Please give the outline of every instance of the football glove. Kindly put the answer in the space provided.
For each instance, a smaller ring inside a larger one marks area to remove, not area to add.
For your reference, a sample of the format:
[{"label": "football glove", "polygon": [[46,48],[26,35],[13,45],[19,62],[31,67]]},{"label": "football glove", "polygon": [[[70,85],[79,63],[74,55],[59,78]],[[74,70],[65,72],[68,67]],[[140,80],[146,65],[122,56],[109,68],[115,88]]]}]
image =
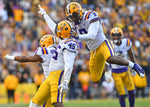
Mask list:
[{"label": "football glove", "polygon": [[12,56],[7,54],[6,56],[5,54],[5,59],[7,60],[14,61],[15,56]]},{"label": "football glove", "polygon": [[134,69],[141,78],[144,78],[145,74],[143,69],[136,63],[134,63],[134,65],[132,69]]},{"label": "football glove", "polygon": [[47,13],[46,12],[43,8],[42,9],[40,5],[39,4],[39,7],[40,11],[39,9],[38,14],[41,14],[42,16]]},{"label": "football glove", "polygon": [[69,89],[67,83],[63,82],[58,86],[58,88],[60,91],[60,93],[65,94],[63,93],[67,93],[65,92]]}]

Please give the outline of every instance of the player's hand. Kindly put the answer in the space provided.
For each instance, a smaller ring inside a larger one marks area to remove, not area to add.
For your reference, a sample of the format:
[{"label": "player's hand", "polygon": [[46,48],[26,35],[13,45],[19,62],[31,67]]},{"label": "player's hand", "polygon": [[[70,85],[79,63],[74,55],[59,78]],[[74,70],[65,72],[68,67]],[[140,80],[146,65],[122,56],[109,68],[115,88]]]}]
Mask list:
[{"label": "player's hand", "polygon": [[72,29],[70,33],[73,38],[78,39],[79,37],[77,34],[77,33],[74,28],[73,31]]},{"label": "player's hand", "polygon": [[62,82],[58,87],[58,88],[60,91],[60,93],[64,94],[64,92],[65,94],[68,89],[69,89],[67,83]]},{"label": "player's hand", "polygon": [[8,54],[6,56],[5,54],[5,59],[12,61],[14,61],[14,57],[16,56],[12,56]]},{"label": "player's hand", "polygon": [[47,13],[46,12],[43,8],[42,9],[39,3],[39,9],[38,14],[41,14],[42,16]]},{"label": "player's hand", "polygon": [[144,70],[141,68],[143,67],[141,67],[136,63],[134,63],[134,67],[131,69],[134,69],[138,75],[142,78],[144,78],[145,74]]}]

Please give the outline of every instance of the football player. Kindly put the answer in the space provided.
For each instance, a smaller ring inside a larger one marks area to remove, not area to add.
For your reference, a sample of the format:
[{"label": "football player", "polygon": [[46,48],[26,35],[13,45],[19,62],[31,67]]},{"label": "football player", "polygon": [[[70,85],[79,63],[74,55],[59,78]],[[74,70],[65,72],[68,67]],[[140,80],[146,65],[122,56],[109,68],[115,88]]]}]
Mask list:
[{"label": "football player", "polygon": [[[29,107],[39,107],[45,103],[46,101],[50,102],[49,107],[50,107],[51,103],[54,107],[64,107],[63,103],[63,99],[67,90],[68,90],[68,86],[72,71],[75,58],[78,53],[79,49],[79,47],[78,43],[75,38],[76,38],[76,34],[77,34],[73,25],[73,24],[68,21],[65,20],[60,22],[56,25],[55,32],[55,36],[56,34],[58,41],[59,39],[59,44],[57,45],[56,50],[53,51],[54,55],[51,60],[50,63],[49,72],[50,72],[48,77],[46,79],[41,85],[38,92],[37,93],[33,98],[31,103]],[[46,104],[48,105],[47,102]]]},{"label": "football player", "polygon": [[5,59],[13,61],[24,62],[40,62],[44,71],[44,74],[46,78],[47,78],[47,77],[49,74],[49,65],[51,58],[52,56],[53,58],[53,50],[55,50],[56,44],[56,38],[52,35],[46,35],[42,36],[42,37],[39,42],[39,46],[41,46],[37,48],[35,52],[34,56],[16,56],[8,55],[10,54],[5,55]]},{"label": "football player", "polygon": [[42,36],[42,37],[39,42],[39,46],[35,52],[34,56],[15,56],[7,55],[4,57],[8,60],[14,61],[25,62],[40,62],[44,71],[45,78],[47,78],[50,72],[49,71],[49,67],[50,61],[53,56],[56,46],[56,38],[52,35],[46,35]]},{"label": "football player", "polygon": [[[103,32],[103,31],[100,20],[97,13],[96,12],[92,10],[86,11],[83,12],[83,10],[80,4],[76,2],[71,2],[66,6],[66,10],[65,11],[67,19],[73,22],[77,31],[78,35],[78,40],[83,41],[85,41],[87,45],[91,52],[90,57],[90,72],[91,80],[94,82],[99,82],[100,79],[102,75],[106,60],[108,63],[121,65],[128,66],[132,68],[142,77],[144,77],[144,70],[137,64],[122,58],[123,57],[118,56],[114,56],[113,46],[112,45],[106,38]],[[47,23],[49,28],[54,32],[54,29],[56,25],[51,18],[47,15],[45,10],[44,9],[40,7],[40,9],[38,13],[42,15]]]},{"label": "football player", "polygon": [[[125,90],[124,85],[127,88],[129,97],[129,101],[130,107],[134,107],[135,98],[135,94],[134,92],[135,88],[132,76],[130,72],[130,70],[127,66],[123,66],[114,64],[111,64],[111,67],[112,75],[114,79],[117,90],[119,94],[119,100],[121,107],[125,107],[126,106],[125,103]],[[123,33],[122,29],[118,27],[115,27],[111,30],[110,35],[112,42],[113,40],[114,48],[115,56],[120,56],[125,59],[128,59],[128,55],[133,63],[134,61],[135,63],[135,59],[131,48],[132,44],[132,42],[127,38],[123,38]]]}]

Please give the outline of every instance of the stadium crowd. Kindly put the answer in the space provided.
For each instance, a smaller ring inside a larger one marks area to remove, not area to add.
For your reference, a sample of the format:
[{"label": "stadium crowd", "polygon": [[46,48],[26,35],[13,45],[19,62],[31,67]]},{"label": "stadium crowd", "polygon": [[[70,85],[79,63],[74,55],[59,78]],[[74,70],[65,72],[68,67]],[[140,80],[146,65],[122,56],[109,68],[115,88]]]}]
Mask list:
[{"label": "stadium crowd", "polygon": [[[41,74],[42,70],[40,64],[34,63],[20,63],[8,61],[5,60],[4,57],[6,54],[19,55],[34,55],[34,52],[38,46],[39,38],[45,34],[52,33],[47,26],[42,17],[38,15],[38,4],[40,4],[47,12],[50,16],[56,23],[63,19],[65,19],[65,15],[64,11],[65,7],[69,0],[0,0],[0,83],[3,83],[10,71],[17,77],[20,83],[31,83],[35,82],[39,87],[40,79],[37,83],[38,77],[43,79]],[[103,26],[104,33],[108,39],[110,39],[109,34],[110,36],[110,31],[113,27],[117,26],[123,29],[124,37],[128,37],[132,41],[134,53],[136,57],[136,62],[145,70],[147,78],[147,83],[148,83],[147,87],[150,87],[150,10],[150,0],[74,0],[79,2],[85,10],[92,9],[98,12],[99,17],[101,22]],[[89,94],[93,91],[89,89],[90,84],[89,73],[89,67],[88,63],[89,61],[90,53],[86,46],[84,42],[80,44],[81,49],[75,61],[72,77],[70,84],[70,90],[69,98],[77,98],[76,89],[80,89],[84,92],[85,90]],[[94,96],[90,95],[87,95],[87,98],[91,98]],[[95,83],[93,86],[98,87]],[[38,72],[41,76],[37,76]],[[85,78],[87,79],[80,79]]]}]

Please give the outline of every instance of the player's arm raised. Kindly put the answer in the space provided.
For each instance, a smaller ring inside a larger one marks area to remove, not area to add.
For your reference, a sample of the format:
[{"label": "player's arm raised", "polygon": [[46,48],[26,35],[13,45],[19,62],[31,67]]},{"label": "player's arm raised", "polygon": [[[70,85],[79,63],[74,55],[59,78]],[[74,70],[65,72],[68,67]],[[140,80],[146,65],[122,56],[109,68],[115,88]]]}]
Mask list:
[{"label": "player's arm raised", "polygon": [[55,30],[56,24],[47,14],[45,10],[39,5],[39,9],[40,9],[38,13],[42,15],[47,24],[49,28],[53,33],[54,34],[55,34]]},{"label": "player's arm raised", "polygon": [[13,61],[24,62],[41,62],[42,64],[43,60],[40,56],[36,54],[33,56],[12,56],[7,54],[6,56],[5,54],[5,59]]}]

